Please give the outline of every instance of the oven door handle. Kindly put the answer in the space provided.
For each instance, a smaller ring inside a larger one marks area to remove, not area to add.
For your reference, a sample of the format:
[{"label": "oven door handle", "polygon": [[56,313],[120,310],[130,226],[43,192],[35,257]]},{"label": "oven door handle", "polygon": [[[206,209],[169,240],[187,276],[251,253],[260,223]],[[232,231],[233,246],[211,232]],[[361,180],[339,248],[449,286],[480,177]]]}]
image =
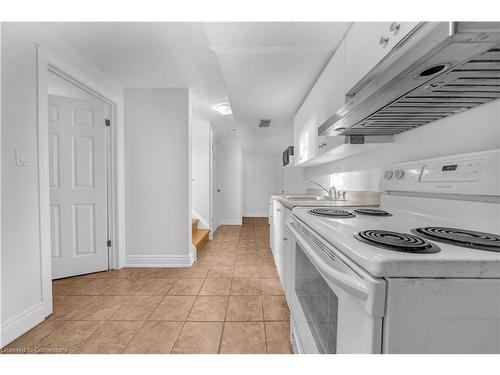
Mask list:
[{"label": "oven door handle", "polygon": [[293,221],[289,220],[286,224],[288,228],[294,236],[296,241],[299,242],[302,248],[306,253],[306,254],[324,278],[350,293],[363,300],[368,300],[369,294],[367,286],[357,278],[345,274],[326,264],[322,258],[318,256],[307,241],[303,238],[295,227]]}]

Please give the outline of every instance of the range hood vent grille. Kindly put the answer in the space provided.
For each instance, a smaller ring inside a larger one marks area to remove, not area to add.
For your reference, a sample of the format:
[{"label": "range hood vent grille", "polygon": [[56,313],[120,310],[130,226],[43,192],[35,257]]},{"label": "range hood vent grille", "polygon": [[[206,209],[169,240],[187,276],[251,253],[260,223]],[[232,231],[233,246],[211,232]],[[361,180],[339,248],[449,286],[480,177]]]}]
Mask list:
[{"label": "range hood vent grille", "polygon": [[437,120],[469,109],[500,97],[500,48],[493,48],[469,61],[437,76],[430,81],[408,93],[340,134],[398,134]]},{"label": "range hood vent grille", "polygon": [[318,128],[318,135],[389,135],[398,134],[426,124],[467,110],[500,97],[500,23],[496,22],[425,22],[419,24],[412,32],[397,45],[359,82],[346,95],[346,104]]}]

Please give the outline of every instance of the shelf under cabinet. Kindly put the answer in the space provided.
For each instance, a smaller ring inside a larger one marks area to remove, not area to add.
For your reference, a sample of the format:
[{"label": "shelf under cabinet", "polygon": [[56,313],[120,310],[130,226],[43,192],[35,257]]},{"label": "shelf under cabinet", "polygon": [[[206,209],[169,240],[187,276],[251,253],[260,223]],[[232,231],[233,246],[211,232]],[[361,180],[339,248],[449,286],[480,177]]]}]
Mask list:
[{"label": "shelf under cabinet", "polygon": [[393,136],[367,136],[364,143],[360,144],[346,143],[341,143],[306,161],[296,166],[302,167],[315,166],[343,159],[350,157],[392,144],[393,142]]}]

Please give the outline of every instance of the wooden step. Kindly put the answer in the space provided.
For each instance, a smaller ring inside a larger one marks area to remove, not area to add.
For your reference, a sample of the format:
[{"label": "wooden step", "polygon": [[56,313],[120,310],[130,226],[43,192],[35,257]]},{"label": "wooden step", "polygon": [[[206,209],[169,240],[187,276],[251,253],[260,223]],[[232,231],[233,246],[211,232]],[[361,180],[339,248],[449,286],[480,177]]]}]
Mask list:
[{"label": "wooden step", "polygon": [[192,218],[192,232],[196,232],[194,231],[198,230],[198,228],[199,219]]},{"label": "wooden step", "polygon": [[204,245],[208,242],[209,238],[209,232],[211,232],[207,229],[198,229],[195,231],[193,231],[192,236],[192,240],[193,244],[196,248],[198,251],[203,248]]}]

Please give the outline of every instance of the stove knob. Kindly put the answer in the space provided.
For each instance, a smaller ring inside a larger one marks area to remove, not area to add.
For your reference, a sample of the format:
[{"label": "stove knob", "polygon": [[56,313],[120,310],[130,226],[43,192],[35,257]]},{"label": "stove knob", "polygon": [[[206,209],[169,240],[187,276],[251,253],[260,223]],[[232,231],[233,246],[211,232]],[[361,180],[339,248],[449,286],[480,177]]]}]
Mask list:
[{"label": "stove knob", "polygon": [[393,176],[393,172],[390,170],[384,172],[384,177],[386,180],[390,180]]},{"label": "stove knob", "polygon": [[396,170],[394,173],[394,177],[398,179],[402,179],[404,175],[404,171],[402,170]]}]

